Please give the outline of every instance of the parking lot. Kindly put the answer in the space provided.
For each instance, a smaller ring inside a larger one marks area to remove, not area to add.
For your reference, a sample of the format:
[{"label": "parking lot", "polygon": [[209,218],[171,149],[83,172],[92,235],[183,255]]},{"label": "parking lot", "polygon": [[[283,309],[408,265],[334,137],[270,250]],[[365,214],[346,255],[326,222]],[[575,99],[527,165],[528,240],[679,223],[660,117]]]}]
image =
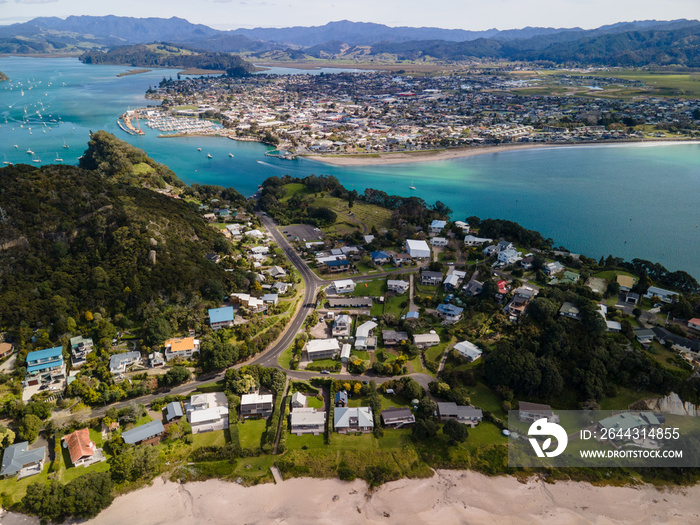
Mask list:
[{"label": "parking lot", "polygon": [[323,232],[316,228],[310,225],[298,224],[300,225],[291,225],[282,227],[281,229],[287,240],[292,241],[296,238],[301,241],[304,242],[319,240],[323,240]]}]

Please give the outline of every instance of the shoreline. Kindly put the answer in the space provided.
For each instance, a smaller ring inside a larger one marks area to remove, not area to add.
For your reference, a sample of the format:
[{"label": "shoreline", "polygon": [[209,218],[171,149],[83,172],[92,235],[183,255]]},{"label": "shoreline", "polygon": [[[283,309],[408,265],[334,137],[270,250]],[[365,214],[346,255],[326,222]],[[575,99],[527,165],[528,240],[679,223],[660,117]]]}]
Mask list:
[{"label": "shoreline", "polygon": [[418,151],[414,153],[396,152],[372,154],[346,154],[318,155],[302,155],[303,158],[335,166],[373,166],[400,164],[410,164],[422,162],[432,162],[459,159],[485,154],[507,152],[531,149],[540,149],[626,146],[633,145],[665,145],[700,144],[700,140],[695,139],[681,140],[673,139],[671,140],[634,140],[611,142],[550,143],[534,143],[468,147],[462,148]]},{"label": "shoreline", "polygon": [[[188,525],[192,523],[231,523],[231,517],[236,516],[236,523],[263,523],[316,524],[337,523],[340,515],[344,524],[388,523],[432,524],[437,523],[510,523],[516,525],[562,523],[604,523],[608,524],[661,523],[681,524],[698,522],[700,518],[700,486],[660,489],[650,485],[617,487],[567,481],[548,483],[534,477],[523,482],[512,476],[491,477],[471,471],[437,470],[431,479],[404,479],[390,482],[370,491],[364,481],[343,482],[337,479],[293,478],[278,484],[264,484],[247,487],[218,479],[181,484],[157,478],[148,486],[117,497],[112,504],[95,518],[71,522],[89,525],[120,525],[138,516],[141,523]],[[0,520],[4,525],[37,524],[38,519],[20,514],[0,512]]]}]

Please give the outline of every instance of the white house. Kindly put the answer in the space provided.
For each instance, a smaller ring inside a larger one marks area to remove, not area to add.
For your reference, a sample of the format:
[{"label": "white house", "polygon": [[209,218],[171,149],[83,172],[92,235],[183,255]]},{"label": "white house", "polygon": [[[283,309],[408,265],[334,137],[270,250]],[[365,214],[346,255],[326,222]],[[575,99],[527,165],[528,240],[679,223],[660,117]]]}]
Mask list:
[{"label": "white house", "polygon": [[393,292],[398,294],[402,294],[406,292],[409,288],[409,282],[402,280],[393,280],[389,279],[387,282],[388,291]]},{"label": "white house", "polygon": [[429,258],[431,254],[430,249],[426,241],[422,240],[418,240],[406,239],[406,249],[409,255],[413,258]]},{"label": "white house", "polygon": [[503,265],[507,265],[515,263],[521,259],[520,254],[514,249],[510,248],[499,252],[498,255],[498,263]]},{"label": "white house", "polygon": [[192,428],[192,433],[194,434],[217,430],[222,430],[228,428],[228,417],[229,413],[227,396],[222,392],[216,392],[214,393],[198,394],[191,396],[189,403],[185,403],[185,410],[188,421]]},{"label": "white house", "polygon": [[557,261],[549,262],[544,265],[543,272],[550,276],[555,275],[565,270],[565,266]]},{"label": "white house", "polygon": [[351,352],[351,345],[349,344],[343,344],[340,354],[341,363],[342,362],[347,364],[347,361],[348,363]]},{"label": "white house", "polygon": [[339,338],[349,337],[351,333],[351,328],[352,322],[350,316],[346,314],[340,314],[335,318],[334,325],[332,329],[332,336],[335,337],[341,337]]},{"label": "white house", "polygon": [[376,322],[368,321],[356,328],[355,349],[364,349],[368,348],[371,349],[376,347],[376,338],[372,337],[371,334],[372,330],[378,326]]},{"label": "white house", "polygon": [[326,415],[325,411],[319,411],[314,408],[303,408],[293,408],[290,415],[290,432],[299,436],[306,434],[320,435],[324,432]]},{"label": "white house", "polygon": [[340,345],[338,340],[334,338],[329,339],[314,339],[307,342],[306,349],[309,360],[325,359],[335,357],[340,351]]},{"label": "white house", "polygon": [[140,352],[136,351],[126,352],[110,356],[110,372],[113,374],[123,374],[129,366],[140,362],[141,358]]},{"label": "white house", "polygon": [[457,352],[467,359],[468,361],[473,362],[479,359],[482,355],[482,350],[472,343],[468,341],[464,341],[456,344],[454,348]]},{"label": "white house", "polygon": [[434,246],[440,246],[442,247],[447,246],[449,240],[443,237],[432,237],[430,240],[430,244]]},{"label": "white house", "polygon": [[438,220],[433,220],[430,225],[429,229],[430,233],[437,234],[441,232],[446,226],[447,222],[446,221]]},{"label": "white house", "polygon": [[262,231],[255,229],[247,231],[244,234],[248,237],[250,237],[256,239],[261,239],[264,237],[264,233]]},{"label": "white house", "polygon": [[434,346],[440,343],[440,339],[438,333],[431,333],[425,334],[414,334],[413,336],[414,344],[419,348],[425,348],[429,347]]},{"label": "white house", "polygon": [[493,242],[493,239],[487,238],[481,238],[471,235],[466,235],[464,241],[466,246],[472,247],[475,246],[479,246],[483,244]]},{"label": "white house", "polygon": [[266,418],[272,415],[274,398],[272,394],[268,394],[262,395],[258,393],[253,393],[251,394],[245,394],[241,396],[240,410],[241,416],[245,418],[250,417],[261,417]]},{"label": "white house", "polygon": [[351,293],[354,292],[356,285],[354,281],[349,279],[344,280],[339,280],[333,281],[333,286],[337,294]]},{"label": "white house", "polygon": [[644,296],[646,298],[652,299],[655,296],[659,298],[662,302],[670,304],[674,302],[676,298],[679,294],[676,292],[652,286],[650,286]]},{"label": "white house", "polygon": [[468,234],[470,230],[470,227],[468,223],[461,221],[455,221],[454,223],[457,227],[461,229],[463,233]]},{"label": "white house", "polygon": [[166,340],[164,345],[165,347],[165,357],[167,361],[179,357],[183,359],[191,359],[195,353],[199,353],[199,340],[192,337],[187,337],[185,338],[174,338]]}]

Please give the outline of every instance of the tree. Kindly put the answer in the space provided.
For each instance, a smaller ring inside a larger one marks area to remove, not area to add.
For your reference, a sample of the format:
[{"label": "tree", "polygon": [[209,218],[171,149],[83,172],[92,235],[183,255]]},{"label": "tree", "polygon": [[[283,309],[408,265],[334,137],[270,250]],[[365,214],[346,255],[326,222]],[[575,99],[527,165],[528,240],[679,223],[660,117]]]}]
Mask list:
[{"label": "tree", "polygon": [[417,441],[422,441],[435,438],[439,429],[439,425],[435,421],[424,419],[417,419],[413,427],[412,432],[413,439]]},{"label": "tree", "polygon": [[175,366],[163,375],[158,377],[159,386],[171,387],[187,382],[190,379],[191,375],[190,371],[186,367],[182,366]]},{"label": "tree", "polygon": [[467,426],[453,419],[449,419],[443,426],[443,433],[450,438],[450,444],[454,444],[464,442],[468,437],[468,431]]},{"label": "tree", "polygon": [[0,424],[0,449],[5,448],[10,445],[14,443],[15,437],[15,433],[10,429]]},{"label": "tree", "polygon": [[144,323],[144,330],[146,343],[150,346],[162,346],[166,339],[171,338],[172,328],[169,322],[163,316],[153,316]]},{"label": "tree", "polygon": [[17,439],[20,441],[27,441],[32,444],[37,438],[42,426],[42,422],[40,418],[32,414],[26,414],[20,420],[18,426]]},{"label": "tree", "polygon": [[97,516],[101,511],[109,506],[113,500],[112,492],[113,484],[109,473],[105,472],[92,472],[74,479],[63,488],[63,511],[65,515],[77,518],[89,518]]}]

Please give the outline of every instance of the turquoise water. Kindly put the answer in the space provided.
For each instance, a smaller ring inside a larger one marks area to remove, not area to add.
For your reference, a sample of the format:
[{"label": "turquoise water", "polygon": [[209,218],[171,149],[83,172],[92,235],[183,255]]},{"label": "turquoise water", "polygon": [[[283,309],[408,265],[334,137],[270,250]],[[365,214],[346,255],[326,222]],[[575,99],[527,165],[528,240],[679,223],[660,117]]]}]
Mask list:
[{"label": "turquoise water", "polygon": [[[185,182],[233,186],[247,196],[255,192],[259,183],[271,176],[335,175],[345,186],[362,191],[369,186],[394,194],[420,196],[430,204],[439,199],[453,209],[456,220],[471,215],[512,220],[554,239],[555,243],[592,257],[611,254],[629,259],[637,257],[657,261],[672,270],[683,269],[700,278],[700,144],[585,146],[503,152],[447,161],[371,167],[335,167],[304,159],[289,161],[264,157],[265,145],[206,137],[158,139],[147,127],[145,137],[127,135],[116,126],[116,119],[125,109],[149,105],[143,94],[147,88],[174,72],[158,70],[143,74],[115,77],[127,68],[119,66],[88,66],[74,59],[46,59],[11,57],[0,58],[0,69],[14,81],[0,83],[0,151],[3,161],[36,164],[53,163],[57,154],[73,165],[85,149],[90,130],[104,129],[145,150],[153,158],[170,166]],[[17,82],[23,83],[23,97]],[[30,147],[35,156],[25,153]]]}]

